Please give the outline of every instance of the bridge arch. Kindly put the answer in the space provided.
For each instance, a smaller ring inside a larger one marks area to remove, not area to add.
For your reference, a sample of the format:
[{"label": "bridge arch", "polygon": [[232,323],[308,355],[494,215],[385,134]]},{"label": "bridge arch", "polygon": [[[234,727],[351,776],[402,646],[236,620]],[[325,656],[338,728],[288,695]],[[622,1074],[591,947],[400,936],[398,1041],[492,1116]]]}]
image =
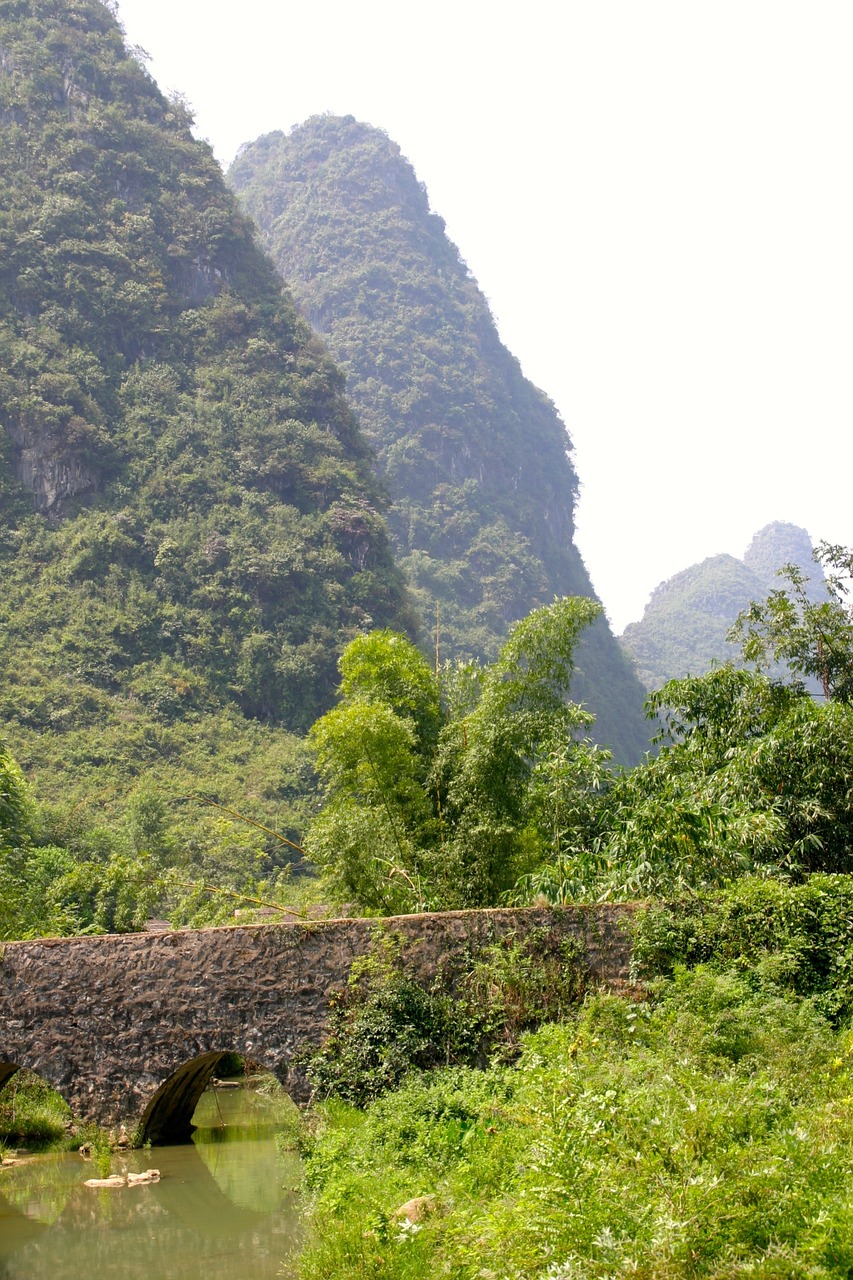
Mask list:
[{"label": "bridge arch", "polygon": [[[186,1061],[166,1078],[150,1099],[144,1110],[139,1124],[138,1135],[140,1141],[156,1144],[180,1143],[188,1140],[194,1128],[192,1119],[201,1098],[211,1080],[217,1075],[221,1064],[226,1060],[234,1057],[235,1050],[231,1047],[204,1052]],[[262,1059],[258,1064],[280,1079],[286,1071],[272,1069]]]},{"label": "bridge arch", "polygon": [[6,1084],[21,1068],[20,1064],[10,1061],[0,1059],[0,1090],[2,1090]]},{"label": "bridge arch", "polygon": [[68,1087],[68,1081],[55,1062],[38,1058],[32,1059],[26,1054],[14,1057],[0,1053],[0,1094],[19,1072],[24,1071],[36,1077],[60,1096],[65,1104],[73,1110],[72,1101],[72,1092]]},{"label": "bridge arch", "polygon": [[71,1129],[74,1117],[67,1090],[54,1078],[50,1063],[31,1061],[23,1054],[16,1062],[8,1055],[0,1058],[0,1111],[5,1138],[27,1147],[57,1140]]},{"label": "bridge arch", "polygon": [[162,1143],[187,1141],[192,1131],[192,1118],[201,1097],[219,1065],[230,1054],[225,1050],[204,1053],[184,1063],[161,1084],[145,1108],[140,1123],[140,1137],[143,1142]]}]

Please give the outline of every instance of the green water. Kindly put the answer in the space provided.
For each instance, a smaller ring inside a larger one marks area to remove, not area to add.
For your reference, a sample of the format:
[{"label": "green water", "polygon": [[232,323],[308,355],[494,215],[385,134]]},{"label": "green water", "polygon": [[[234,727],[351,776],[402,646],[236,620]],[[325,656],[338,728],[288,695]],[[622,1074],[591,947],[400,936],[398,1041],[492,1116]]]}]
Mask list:
[{"label": "green water", "polygon": [[98,1172],[77,1154],[38,1156],[24,1164],[0,1170],[0,1280],[176,1280],[262,1280],[288,1274],[286,1262],[298,1244],[298,1186],[301,1173],[297,1156],[280,1153],[275,1137],[282,1132],[281,1101],[271,1101],[250,1089],[206,1092],[193,1119],[198,1128],[191,1143],[115,1156],[112,1172],[160,1169],[160,1183],[117,1189],[89,1189],[81,1184]]}]

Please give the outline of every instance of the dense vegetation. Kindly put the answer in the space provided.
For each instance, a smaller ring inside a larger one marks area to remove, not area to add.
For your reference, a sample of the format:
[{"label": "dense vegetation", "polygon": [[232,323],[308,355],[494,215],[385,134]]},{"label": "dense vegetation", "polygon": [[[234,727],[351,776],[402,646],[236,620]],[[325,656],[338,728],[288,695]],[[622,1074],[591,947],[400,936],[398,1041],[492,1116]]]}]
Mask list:
[{"label": "dense vegetation", "polygon": [[[311,735],[326,799],[305,840],[333,892],[377,911],[529,901],[539,893],[553,902],[646,896],[720,885],[745,872],[796,878],[815,872],[853,870],[853,801],[848,783],[853,767],[853,625],[845,596],[852,560],[842,548],[823,547],[819,555],[831,571],[822,601],[798,572],[742,615],[737,629],[749,666],[725,664],[700,677],[671,681],[648,699],[661,730],[662,749],[632,770],[614,773],[606,767],[606,755],[585,738],[589,717],[567,698],[579,635],[596,610],[588,600],[569,599],[544,607],[513,627],[495,662],[484,667],[455,663],[432,671],[410,643],[388,632],[358,639],[343,654],[339,705],[316,723]],[[813,699],[804,681],[816,681],[824,696]]]},{"label": "dense vegetation", "polygon": [[[578,638],[599,607],[587,598],[568,598],[543,607],[512,627],[494,662],[429,664],[407,637],[386,629],[358,636],[343,652],[337,705],[318,719],[308,738],[322,793],[319,811],[308,822],[303,844],[318,874],[325,901],[376,914],[548,900],[553,903],[658,895],[723,886],[745,873],[798,881],[814,872],[850,872],[853,820],[849,775],[853,770],[853,625],[845,595],[853,560],[842,548],[824,548],[820,554],[830,571],[826,600],[814,602],[800,574],[743,613],[738,625],[750,667],[720,666],[705,676],[670,682],[648,700],[665,740],[661,750],[630,771],[612,772],[607,754],[587,738],[591,715],[569,698]],[[0,874],[7,879],[5,934],[133,927],[157,903],[169,905],[174,921],[220,918],[232,905],[222,894],[204,907],[200,880],[254,897],[291,898],[284,847],[268,828],[236,825],[236,814],[221,809],[211,831],[177,843],[157,791],[139,790],[121,827],[106,833],[82,827],[73,839],[56,839],[56,821],[33,803],[11,755],[5,753],[6,799],[0,830]],[[817,680],[824,696],[814,699],[802,681]],[[767,674],[786,664],[787,680]]]},{"label": "dense vegetation", "polygon": [[654,999],[642,1005],[606,995],[591,998],[574,1019],[545,1027],[527,1038],[519,1063],[480,1072],[459,1066],[410,1077],[401,1089],[360,1110],[338,1101],[326,1104],[307,1158],[313,1229],[300,1269],[305,1280],[452,1276],[457,1280],[581,1280],[629,1276],[655,1280],[760,1276],[765,1280],[842,1279],[853,1265],[849,1188],[853,1165],[849,1114],[852,1064],[850,1032],[837,1033],[808,1002],[739,972],[700,969],[660,984]]},{"label": "dense vegetation", "polygon": [[777,585],[775,575],[789,563],[814,578],[814,592],[820,591],[820,574],[815,574],[811,541],[806,531],[790,524],[776,522],[756,533],[742,559],[725,554],[713,556],[674,575],[654,589],[641,620],[627,626],[620,640],[635,663],[641,682],[651,692],[672,679],[703,675],[715,664],[725,660],[738,661],[741,651],[727,635],[739,615],[752,601],[762,599]]},{"label": "dense vegetation", "polygon": [[476,952],[446,957],[430,988],[426,988],[408,972],[399,936],[377,932],[371,950],[353,964],[347,984],[334,995],[329,1017],[329,1030],[323,1045],[304,1051],[302,1057],[316,1099],[339,1098],[361,1107],[399,1085],[411,1074],[454,1063],[485,1067],[490,1060],[513,1061],[518,1055],[522,1034],[544,1023],[571,1016],[590,983],[583,949],[570,937],[559,937],[544,927],[519,938],[512,934]]},{"label": "dense vegetation", "polygon": [[[398,147],[381,131],[346,117],[313,117],[286,135],[275,132],[243,148],[228,176],[307,318],[347,373],[347,385],[391,496],[390,525],[394,543],[425,621],[437,620],[443,657],[495,658],[509,623],[561,595],[595,595],[573,538],[577,478],[570,459],[570,441],[552,403],[524,377],[517,362],[500,342],[488,305]],[[640,688],[602,616],[581,644],[574,693],[596,715],[595,737],[625,763],[636,762],[648,745]]]},{"label": "dense vegetation", "polygon": [[355,901],[364,910],[386,913],[492,905],[510,891],[517,878],[541,861],[552,829],[564,811],[584,809],[604,777],[607,754],[580,736],[593,718],[568,696],[578,635],[596,616],[600,606],[586,598],[568,598],[543,607],[514,626],[492,665],[452,664],[434,671],[406,638],[386,631],[353,640],[341,659],[340,703],[317,722],[310,733],[326,801],[306,836],[306,845],[334,897]]},{"label": "dense vegetation", "polygon": [[[310,774],[299,746],[280,729],[303,731],[332,698],[337,654],[350,638],[372,624],[410,627],[411,619],[392,559],[368,454],[343,395],[341,377],[293,306],[228,190],[207,145],[192,139],[188,112],[179,99],[167,101],[126,47],[110,9],[96,0],[0,2],[0,545],[0,725],[43,798],[61,806],[55,838],[68,841],[85,807],[104,806],[112,822],[120,812],[120,798],[144,785],[187,809],[186,797],[201,790],[296,830]],[[189,809],[189,835],[201,828]]]},{"label": "dense vegetation", "polygon": [[[566,806],[569,823],[555,826],[557,857],[518,884],[519,893],[544,892],[554,901],[626,893],[671,895],[638,913],[633,950],[645,1000],[588,994],[582,1005],[552,1009],[536,984],[520,1002],[507,1002],[499,957],[487,959],[481,1009],[493,1028],[510,1024],[509,1008],[560,1019],[520,1038],[502,1037],[487,1069],[475,1070],[463,1029],[478,1030],[462,981],[450,1005],[376,958],[351,980],[314,1070],[324,1102],[306,1150],[312,1228],[299,1273],[305,1278],[442,1276],[520,1280],[629,1277],[794,1280],[807,1276],[841,1280],[853,1271],[850,1187],[853,1164],[849,1111],[853,1077],[853,890],[851,886],[853,734],[853,622],[849,602],[853,553],[824,545],[817,554],[828,574],[822,600],[797,571],[738,619],[743,651],[754,668],[722,666],[701,677],[670,682],[653,700],[671,739],[657,757],[601,786],[592,804]],[[524,958],[514,955],[510,971],[523,987]],[[823,698],[810,697],[802,681],[817,680]],[[571,961],[555,970],[564,979],[573,972]],[[559,993],[543,965],[542,984]]]}]

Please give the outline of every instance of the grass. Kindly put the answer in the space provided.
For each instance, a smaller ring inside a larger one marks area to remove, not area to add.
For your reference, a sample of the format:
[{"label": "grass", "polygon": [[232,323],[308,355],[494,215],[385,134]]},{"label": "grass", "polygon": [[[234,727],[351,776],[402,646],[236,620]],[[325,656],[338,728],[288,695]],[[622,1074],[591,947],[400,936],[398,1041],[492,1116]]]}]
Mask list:
[{"label": "grass", "polygon": [[[445,1276],[460,1280],[726,1280],[739,1276],[775,1280],[849,1278],[853,1265],[853,1034],[835,1029],[810,1002],[745,973],[698,968],[657,984],[652,1000],[640,1005],[611,995],[591,996],[576,1017],[528,1035],[518,1064],[479,1071],[459,1067],[414,1076],[361,1111],[334,1100],[323,1107],[307,1155],[310,1232],[300,1269],[303,1280],[423,1280]],[[418,1196],[435,1196],[430,1214],[411,1224],[399,1212],[402,1205]]]},{"label": "grass", "polygon": [[78,1144],[79,1139],[69,1132],[72,1116],[70,1109],[61,1096],[36,1074],[23,1069],[15,1074],[0,1092],[0,1145],[7,1148],[25,1147],[29,1150],[60,1149]]}]

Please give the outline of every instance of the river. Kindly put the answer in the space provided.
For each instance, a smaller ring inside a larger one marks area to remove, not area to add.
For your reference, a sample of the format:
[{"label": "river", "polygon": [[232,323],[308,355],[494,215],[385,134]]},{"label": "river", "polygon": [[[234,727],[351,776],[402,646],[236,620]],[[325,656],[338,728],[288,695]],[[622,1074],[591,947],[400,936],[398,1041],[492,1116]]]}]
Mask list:
[{"label": "river", "polygon": [[281,1112],[288,1103],[249,1088],[207,1091],[193,1117],[197,1128],[191,1143],[118,1154],[113,1159],[113,1172],[140,1172],[153,1166],[162,1172],[159,1183],[116,1189],[91,1189],[82,1184],[98,1172],[77,1153],[35,1156],[18,1165],[0,1170],[0,1280],[213,1280],[269,1280],[289,1273],[281,1268],[297,1247],[299,1234],[298,1189],[302,1173],[297,1155],[282,1150],[282,1134],[293,1131]]}]

